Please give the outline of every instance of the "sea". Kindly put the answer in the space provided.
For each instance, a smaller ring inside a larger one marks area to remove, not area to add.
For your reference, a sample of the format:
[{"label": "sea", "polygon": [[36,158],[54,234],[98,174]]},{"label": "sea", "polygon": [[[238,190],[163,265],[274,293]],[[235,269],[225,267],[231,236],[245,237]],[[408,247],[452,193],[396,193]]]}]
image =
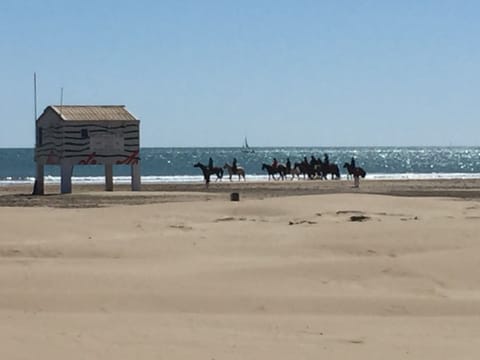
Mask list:
[{"label": "sea", "polygon": [[[208,158],[212,158],[215,166],[223,166],[226,162],[230,163],[236,157],[238,165],[245,169],[248,181],[268,181],[267,175],[261,168],[263,163],[271,164],[274,157],[282,164],[289,158],[292,164],[299,162],[306,156],[308,160],[312,156],[323,159],[325,152],[329,157],[330,161],[338,164],[344,179],[346,174],[343,164],[355,158],[357,166],[363,167],[367,173],[366,178],[374,180],[391,179],[467,179],[480,178],[480,146],[458,147],[280,147],[254,147],[254,152],[248,153],[237,147],[214,147],[142,148],[140,152],[142,183],[166,183],[199,182],[203,181],[200,169],[192,166],[197,162],[208,163]],[[30,148],[0,148],[0,186],[34,183],[35,173],[34,150]],[[104,168],[99,165],[79,165],[74,167],[73,184],[104,183]],[[114,168],[114,183],[130,183],[130,167],[117,164]],[[60,183],[60,170],[58,166],[45,166],[45,183]]]}]

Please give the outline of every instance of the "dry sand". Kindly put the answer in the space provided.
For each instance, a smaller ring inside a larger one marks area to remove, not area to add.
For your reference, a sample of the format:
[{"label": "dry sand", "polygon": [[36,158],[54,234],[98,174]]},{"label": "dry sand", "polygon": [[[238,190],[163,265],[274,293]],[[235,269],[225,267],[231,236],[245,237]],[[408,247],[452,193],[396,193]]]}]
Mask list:
[{"label": "dry sand", "polygon": [[[54,195],[55,189],[49,188],[50,195],[31,198],[28,187],[0,187],[0,359],[388,359],[477,359],[480,355],[480,196],[480,180],[463,181],[363,182],[358,190],[345,181],[212,184],[207,192],[201,184],[169,185],[149,185],[140,193],[123,192],[103,193],[96,187],[74,187],[74,194],[66,196]],[[228,201],[232,190],[240,193],[240,202]]]}]

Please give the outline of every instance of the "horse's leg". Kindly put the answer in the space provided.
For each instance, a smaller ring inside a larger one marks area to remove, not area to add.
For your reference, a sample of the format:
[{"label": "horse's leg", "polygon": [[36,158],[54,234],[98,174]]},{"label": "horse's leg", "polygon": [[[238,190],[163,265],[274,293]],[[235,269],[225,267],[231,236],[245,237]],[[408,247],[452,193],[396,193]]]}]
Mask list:
[{"label": "horse's leg", "polygon": [[359,177],[356,173],[354,176],[354,187],[357,188],[359,187]]}]

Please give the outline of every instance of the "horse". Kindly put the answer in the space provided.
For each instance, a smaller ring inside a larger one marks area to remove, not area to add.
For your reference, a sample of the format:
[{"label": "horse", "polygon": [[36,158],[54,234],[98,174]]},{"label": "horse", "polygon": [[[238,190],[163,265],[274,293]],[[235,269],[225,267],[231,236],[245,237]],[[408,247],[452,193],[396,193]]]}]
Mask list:
[{"label": "horse", "polygon": [[284,180],[286,171],[286,167],[284,165],[280,164],[278,164],[275,168],[271,165],[263,163],[262,166],[262,170],[266,170],[268,174],[268,180],[270,180],[270,178],[274,178],[272,179],[277,180],[279,179],[275,178],[275,174],[279,174],[281,179]]},{"label": "horse", "polygon": [[321,176],[323,179],[327,179],[328,174],[331,174],[331,179],[340,179],[340,173],[339,166],[334,163],[325,164],[327,163],[321,163],[320,168]]},{"label": "horse", "polygon": [[229,176],[230,181],[232,181],[232,175],[238,175],[238,180],[240,181],[242,177],[244,181],[246,181],[245,176],[245,170],[241,167],[237,167],[237,168],[235,172],[231,164],[225,163],[223,168],[228,170]]},{"label": "horse", "polygon": [[355,167],[348,163],[345,163],[343,167],[347,169],[349,175],[353,175],[355,187],[359,187],[359,177],[365,178],[366,174],[365,170],[363,168],[359,167]]},{"label": "horse", "polygon": [[199,162],[198,162],[192,166],[197,167],[201,169],[204,177],[207,188],[210,181],[210,175],[214,174],[217,176],[216,181],[220,179],[222,179],[224,171],[221,167],[214,167],[210,168],[207,166]]},{"label": "horse", "polygon": [[309,179],[313,179],[315,176],[315,174],[314,167],[307,163],[307,162],[301,161],[303,162],[296,162],[294,165],[294,169],[298,169],[299,175],[302,174],[304,179],[305,179],[307,175]]},{"label": "horse", "polygon": [[350,164],[349,163],[345,163],[343,167],[347,169],[349,175],[353,175],[353,177],[360,177],[365,178],[366,174],[365,170],[363,168],[359,167],[354,167]]},{"label": "horse", "polygon": [[299,181],[300,179],[301,170],[297,164],[294,164],[294,167],[289,170],[287,167],[287,173],[291,174],[291,180],[294,180],[295,176],[296,176]]}]

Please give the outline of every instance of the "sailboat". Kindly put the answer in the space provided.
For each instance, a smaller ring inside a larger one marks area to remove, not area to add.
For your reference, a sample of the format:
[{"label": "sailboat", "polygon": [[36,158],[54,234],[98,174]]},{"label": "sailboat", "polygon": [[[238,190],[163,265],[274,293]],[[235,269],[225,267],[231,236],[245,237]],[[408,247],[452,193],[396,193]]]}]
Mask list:
[{"label": "sailboat", "polygon": [[248,145],[248,142],[246,137],[245,137],[243,146],[242,147],[242,152],[247,153],[253,153],[256,151]]}]

